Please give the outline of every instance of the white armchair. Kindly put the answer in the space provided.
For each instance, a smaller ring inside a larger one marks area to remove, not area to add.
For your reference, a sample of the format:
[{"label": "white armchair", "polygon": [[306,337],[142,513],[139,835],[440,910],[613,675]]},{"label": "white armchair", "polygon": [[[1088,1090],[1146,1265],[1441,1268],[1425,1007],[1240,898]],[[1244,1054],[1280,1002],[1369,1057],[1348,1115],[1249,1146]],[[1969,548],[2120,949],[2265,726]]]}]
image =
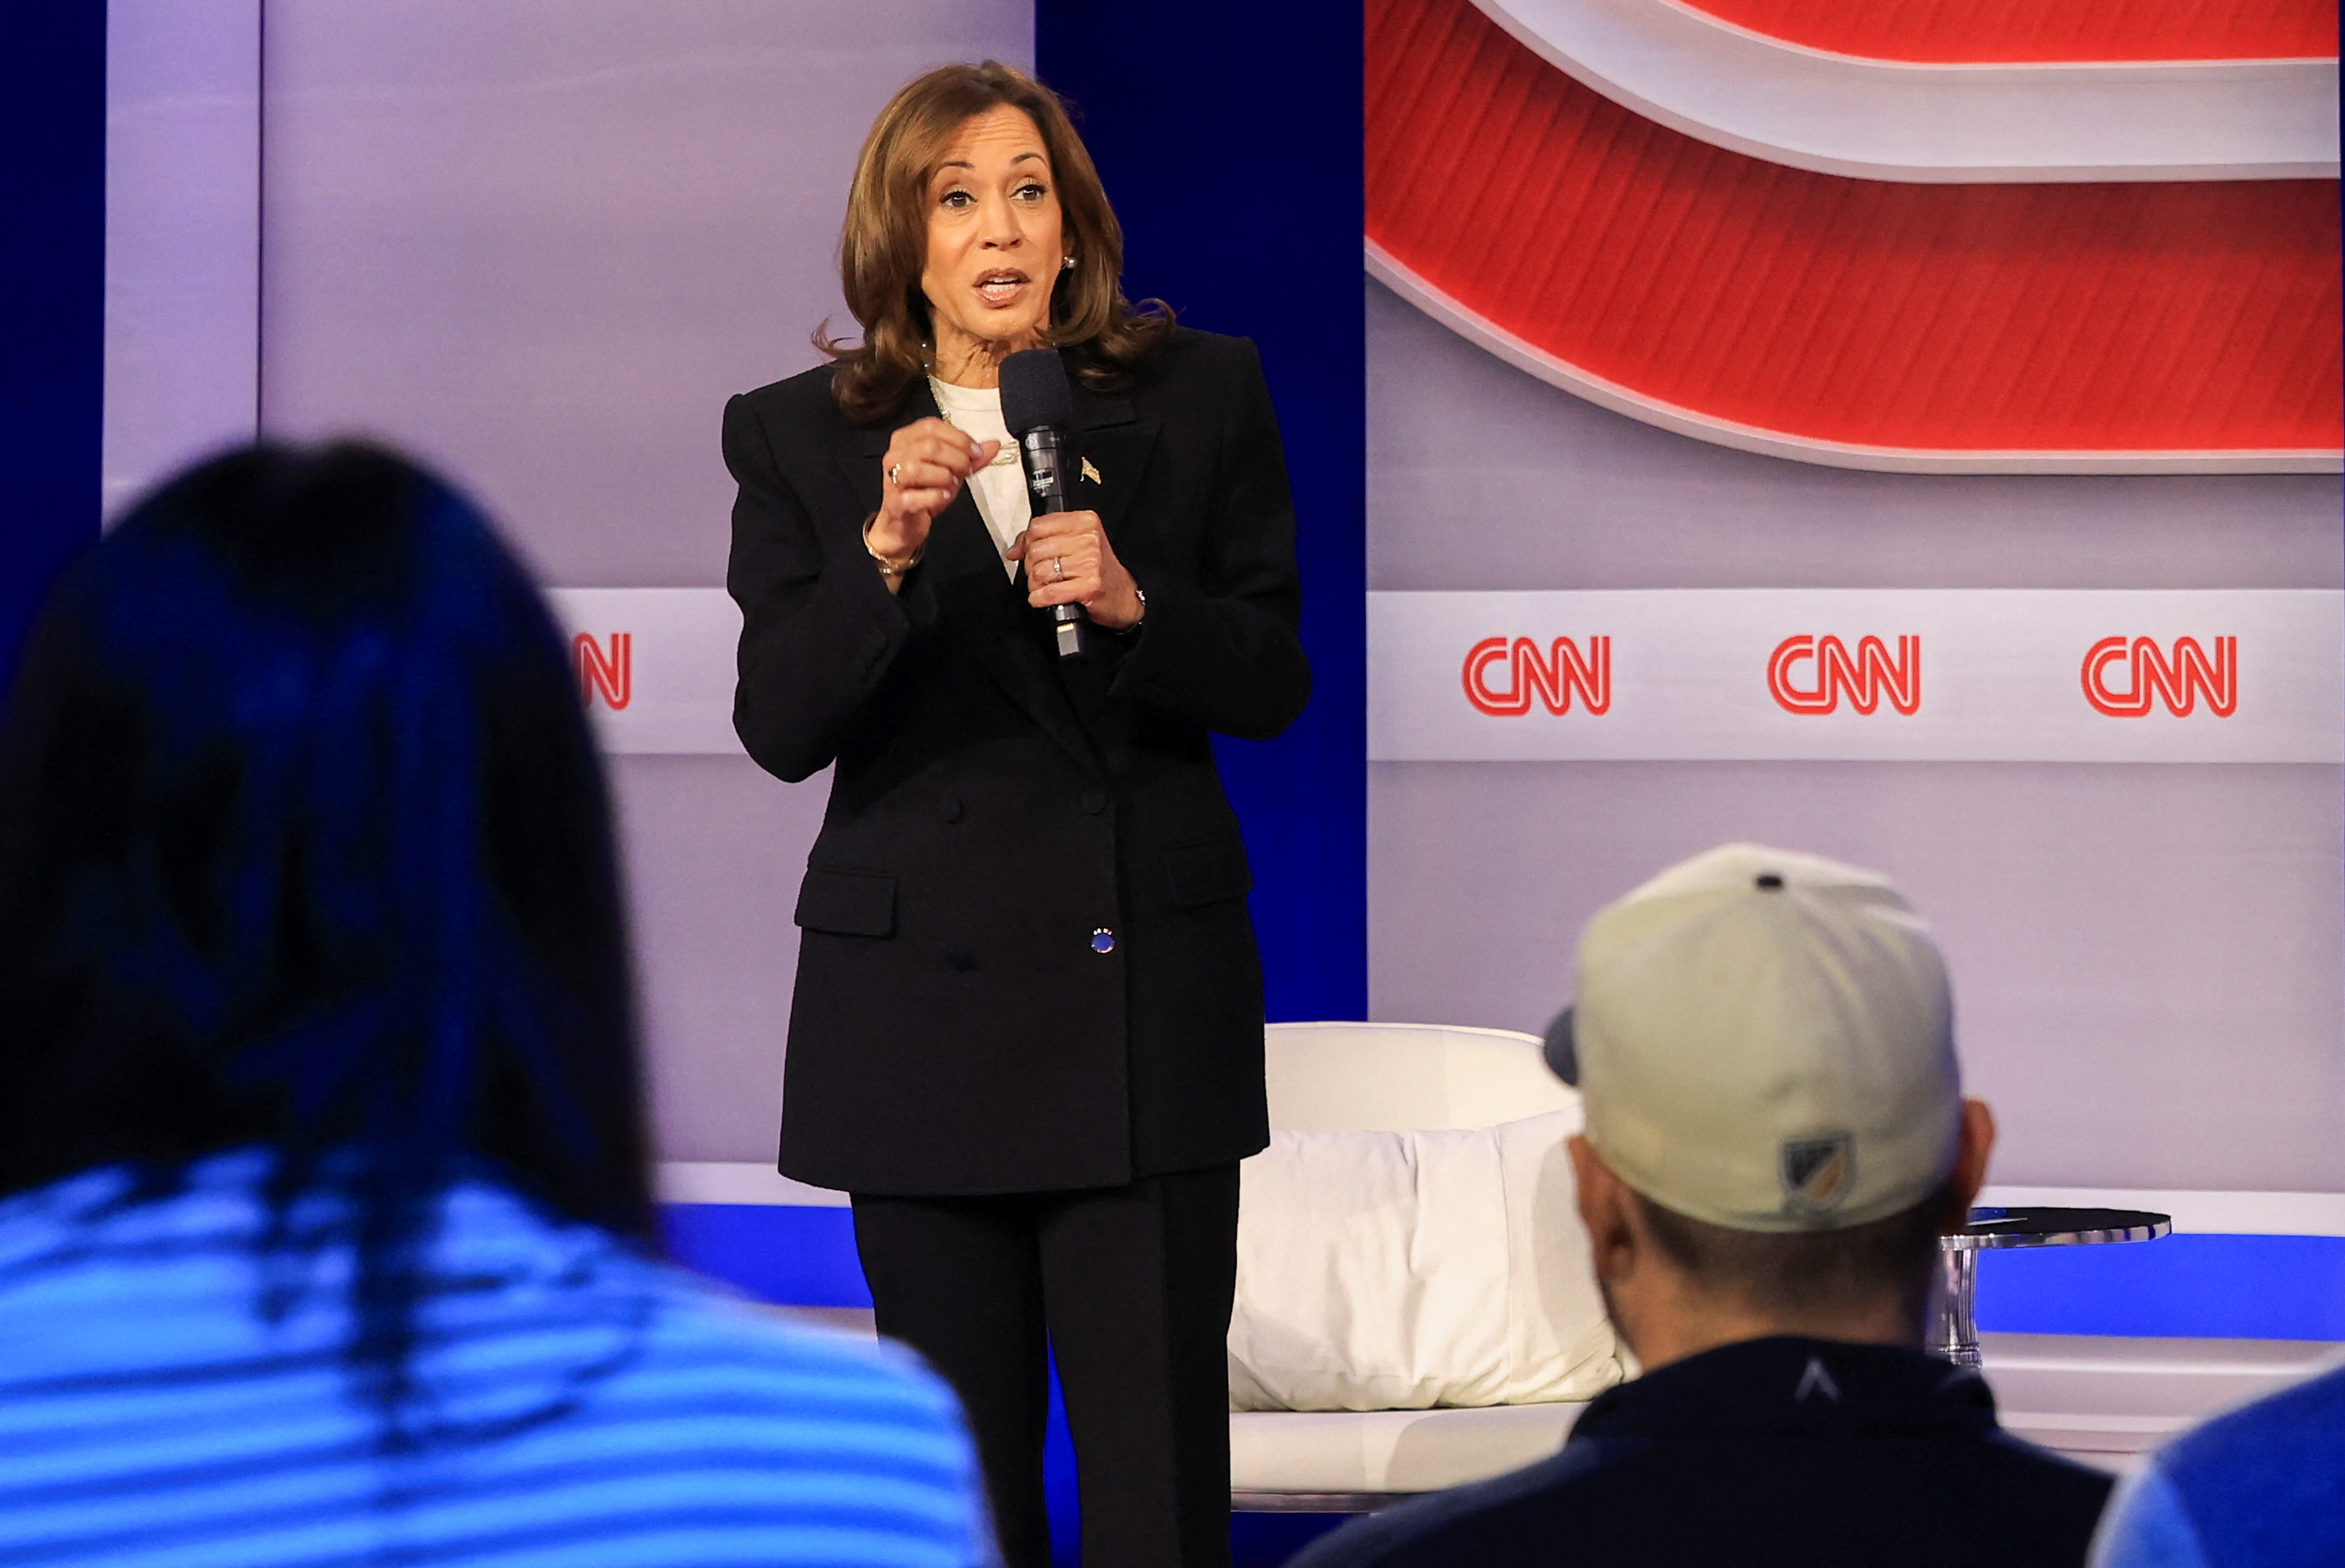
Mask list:
[{"label": "white armchair", "polygon": [[[1546,1069],[1536,1037],[1501,1030],[1376,1023],[1272,1024],[1266,1033],[1268,1108],[1273,1129],[1356,1128],[1395,1131],[1484,1127],[1578,1106],[1577,1093]],[[1548,1456],[1559,1449],[1584,1403],[1540,1403],[1477,1408],[1383,1411],[1233,1411],[1231,1416],[1233,1508],[1244,1511],[1359,1512],[1404,1497],[1493,1476]]]},{"label": "white armchair", "polygon": [[[2007,1430],[2084,1462],[2123,1471],[2137,1466],[2141,1453],[2221,1408],[2271,1391],[2330,1362],[2337,1345],[2298,1341],[1985,1333],[1985,1367]],[[1585,1404],[1558,1402],[1422,1410],[1231,1412],[1233,1508],[1243,1511],[1361,1512],[1414,1494],[1487,1478],[1542,1459],[1560,1448]],[[1485,1126],[1578,1106],[1578,1094],[1548,1073],[1533,1037],[1500,1030],[1365,1023],[1273,1024],[1266,1034],[1270,1121],[1274,1129],[1361,1128],[1391,1131]]]}]

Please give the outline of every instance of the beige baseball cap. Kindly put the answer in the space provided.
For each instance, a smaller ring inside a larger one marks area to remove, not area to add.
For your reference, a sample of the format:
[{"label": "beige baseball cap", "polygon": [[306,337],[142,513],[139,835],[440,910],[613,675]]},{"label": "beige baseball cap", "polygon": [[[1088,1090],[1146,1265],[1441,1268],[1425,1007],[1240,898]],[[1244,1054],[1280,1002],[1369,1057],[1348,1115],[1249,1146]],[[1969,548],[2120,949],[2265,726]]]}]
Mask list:
[{"label": "beige baseball cap", "polygon": [[1926,924],[1883,875],[1806,855],[1739,843],[1717,848],[1665,871],[1597,915],[1580,938],[1576,1003],[1550,1034],[1548,1059],[1582,1090],[1589,1142],[1618,1175],[1650,1199],[1692,1218],[1736,1229],[1773,1232],[1838,1229],[1882,1219],[1922,1201],[1948,1177],[1955,1157],[1962,1104],[1946,968]]}]

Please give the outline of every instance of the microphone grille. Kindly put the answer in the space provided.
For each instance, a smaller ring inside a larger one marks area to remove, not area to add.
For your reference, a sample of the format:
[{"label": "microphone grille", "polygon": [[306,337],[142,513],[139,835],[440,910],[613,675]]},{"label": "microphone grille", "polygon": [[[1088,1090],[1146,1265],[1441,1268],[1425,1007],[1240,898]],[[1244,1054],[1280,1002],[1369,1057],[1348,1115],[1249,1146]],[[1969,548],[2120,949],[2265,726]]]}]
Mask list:
[{"label": "microphone grille", "polygon": [[1003,419],[1013,437],[1022,438],[1030,430],[1045,426],[1065,427],[1072,421],[1071,394],[1063,364],[1056,349],[1038,349],[1011,353],[1000,362],[1000,389]]}]

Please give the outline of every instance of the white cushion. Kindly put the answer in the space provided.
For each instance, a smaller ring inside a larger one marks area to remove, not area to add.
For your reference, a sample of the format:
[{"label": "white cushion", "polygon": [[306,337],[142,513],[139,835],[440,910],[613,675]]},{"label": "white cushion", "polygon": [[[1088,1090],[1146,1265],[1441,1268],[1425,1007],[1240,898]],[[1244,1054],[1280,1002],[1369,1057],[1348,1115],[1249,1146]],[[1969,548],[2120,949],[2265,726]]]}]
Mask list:
[{"label": "white cushion", "polygon": [[1620,1379],[1617,1342],[1596,1288],[1564,1141],[1579,1123],[1577,1107],[1485,1128],[1421,1130],[1290,1129],[1274,1132],[1270,1148],[1243,1163],[1237,1290],[1228,1342],[1231,1404],[1236,1410],[1340,1411],[1412,1410],[1586,1400]]}]

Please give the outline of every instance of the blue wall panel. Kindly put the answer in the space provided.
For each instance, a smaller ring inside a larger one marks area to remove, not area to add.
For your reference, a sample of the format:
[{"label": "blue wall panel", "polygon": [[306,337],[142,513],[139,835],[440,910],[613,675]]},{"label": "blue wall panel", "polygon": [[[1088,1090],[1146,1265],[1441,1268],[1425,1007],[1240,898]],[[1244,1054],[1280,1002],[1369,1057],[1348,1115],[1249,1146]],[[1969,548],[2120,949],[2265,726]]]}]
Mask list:
[{"label": "blue wall panel", "polygon": [[2345,1340],[2345,1237],[2188,1234],[2143,1243],[1988,1251],[1982,1254],[1976,1308],[1979,1328],[1994,1331],[2148,1336]]},{"label": "blue wall panel", "polygon": [[[2181,1235],[2146,1243],[1985,1252],[1982,1256],[1977,1313],[1982,1329],[1992,1331],[2186,1337],[2345,1340],[2345,1238],[2245,1235]],[[762,1206],[676,1205],[665,1209],[671,1252],[677,1259],[768,1301],[813,1306],[868,1306],[848,1209]]]},{"label": "blue wall panel", "polygon": [[1127,292],[1166,299],[1188,325],[1256,340],[1277,407],[1297,504],[1314,702],[1294,728],[1274,743],[1222,742],[1217,754],[1256,869],[1252,909],[1261,939],[1271,1019],[1359,1018],[1366,1014],[1364,347],[1359,289],[1363,226],[1361,36],[1357,6],[1312,3],[1273,5],[1201,0],[1174,8],[1038,0],[1036,60],[1041,77],[1070,100],[1125,231]]},{"label": "blue wall panel", "polygon": [[98,534],[104,325],[106,6],[101,0],[61,0],[55,4],[11,5],[0,25],[0,688],[13,673],[19,642],[59,565]]},{"label": "blue wall panel", "polygon": [[705,1204],[664,1205],[664,1229],[670,1255],[680,1263],[726,1282],[759,1300],[785,1305],[869,1308],[873,1305],[856,1253],[850,1209],[840,1208]]}]

